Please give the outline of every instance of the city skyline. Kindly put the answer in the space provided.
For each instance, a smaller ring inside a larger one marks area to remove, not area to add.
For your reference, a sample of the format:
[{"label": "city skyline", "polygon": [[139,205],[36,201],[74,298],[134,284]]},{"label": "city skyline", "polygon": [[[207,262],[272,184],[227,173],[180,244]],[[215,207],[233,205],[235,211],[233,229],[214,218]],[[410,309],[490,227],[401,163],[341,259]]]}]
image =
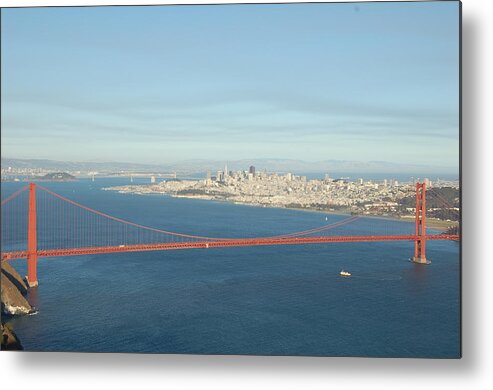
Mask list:
[{"label": "city skyline", "polygon": [[445,167],[457,172],[459,161],[459,50],[458,46],[459,10],[457,1],[395,4],[298,4],[209,6],[7,9],[2,12],[2,156],[22,158],[46,158],[65,161],[120,161],[156,163],[194,159],[216,159],[227,160],[271,158],[312,161],[337,160],[377,161]]}]

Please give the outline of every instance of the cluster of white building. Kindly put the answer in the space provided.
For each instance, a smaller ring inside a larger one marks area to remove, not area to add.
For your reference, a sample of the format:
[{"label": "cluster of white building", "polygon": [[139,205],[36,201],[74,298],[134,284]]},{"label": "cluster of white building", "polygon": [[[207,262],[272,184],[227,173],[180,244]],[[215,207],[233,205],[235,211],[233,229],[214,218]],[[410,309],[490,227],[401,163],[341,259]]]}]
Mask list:
[{"label": "cluster of white building", "polygon": [[[227,167],[223,170],[218,171],[214,176],[209,172],[204,180],[170,180],[143,186],[124,186],[110,188],[124,192],[169,194],[173,196],[217,200],[227,200],[232,202],[273,207],[292,207],[313,209],[354,211],[361,213],[374,214],[391,213],[395,212],[402,198],[415,195],[415,187],[413,182],[400,183],[396,180],[383,180],[378,182],[360,179],[353,181],[346,179],[333,179],[326,175],[324,179],[317,179],[307,180],[306,176],[289,173],[282,174],[276,173],[258,172],[252,165],[247,171],[228,171]],[[425,179],[429,187],[434,184],[429,180]]]}]

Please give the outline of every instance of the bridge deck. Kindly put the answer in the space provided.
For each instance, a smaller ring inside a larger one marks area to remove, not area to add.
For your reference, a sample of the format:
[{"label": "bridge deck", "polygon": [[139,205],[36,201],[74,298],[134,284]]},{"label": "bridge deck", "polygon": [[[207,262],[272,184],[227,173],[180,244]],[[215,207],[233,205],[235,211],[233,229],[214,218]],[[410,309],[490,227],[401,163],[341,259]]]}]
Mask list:
[{"label": "bridge deck", "polygon": [[[396,235],[394,236],[337,236],[315,237],[275,238],[232,239],[217,241],[182,242],[155,244],[126,245],[95,247],[60,249],[38,250],[37,253],[38,257],[51,257],[72,256],[92,254],[131,252],[156,251],[169,250],[229,247],[246,247],[276,245],[293,245],[312,244],[346,242],[374,242],[397,241],[416,241],[421,237],[414,235]],[[16,251],[14,252],[2,252],[1,259],[3,261],[15,259],[27,258],[28,251]],[[438,234],[426,236],[426,240],[459,240],[459,235]]]}]

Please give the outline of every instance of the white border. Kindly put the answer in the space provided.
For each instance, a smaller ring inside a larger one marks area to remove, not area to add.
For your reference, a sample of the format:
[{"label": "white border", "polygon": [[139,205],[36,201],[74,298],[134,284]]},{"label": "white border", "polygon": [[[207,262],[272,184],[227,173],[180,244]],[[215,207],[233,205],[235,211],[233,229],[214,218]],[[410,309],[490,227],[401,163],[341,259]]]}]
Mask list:
[{"label": "white border", "polygon": [[[492,62],[492,0],[463,0],[463,210],[463,360],[380,359],[344,358],[287,358],[165,355],[142,355],[0,352],[0,385],[6,389],[25,387],[40,389],[87,389],[91,387],[112,389],[173,388],[206,389],[256,388],[311,389],[319,388],[328,389],[330,385],[355,389],[467,389],[489,388],[493,382],[492,343],[493,324],[492,315],[493,256],[488,256],[493,249],[486,235],[491,232],[492,179],[491,170],[493,166],[491,149],[493,129],[491,118]],[[210,2],[198,0],[154,1],[120,0],[116,1],[52,0],[1,0],[1,6],[165,4],[197,4]],[[214,3],[233,2],[215,0]]]}]

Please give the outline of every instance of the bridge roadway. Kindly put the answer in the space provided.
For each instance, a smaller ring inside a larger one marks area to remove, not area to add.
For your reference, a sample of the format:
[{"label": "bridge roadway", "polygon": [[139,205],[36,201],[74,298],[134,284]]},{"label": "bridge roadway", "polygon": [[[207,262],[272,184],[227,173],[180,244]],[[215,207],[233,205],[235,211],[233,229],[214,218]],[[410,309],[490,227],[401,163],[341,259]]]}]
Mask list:
[{"label": "bridge roadway", "polygon": [[[37,257],[54,257],[96,254],[130,252],[156,251],[169,250],[229,247],[246,247],[276,245],[292,245],[345,242],[373,242],[396,241],[414,241],[419,240],[422,236],[412,235],[396,235],[392,236],[336,236],[281,238],[259,238],[231,239],[215,241],[175,242],[168,243],[125,245],[94,247],[75,248],[63,249],[53,249],[37,250]],[[4,252],[0,255],[2,261],[17,259],[27,258],[28,251],[16,251],[14,252]],[[438,234],[436,235],[427,235],[425,240],[459,240],[459,235]]]}]

